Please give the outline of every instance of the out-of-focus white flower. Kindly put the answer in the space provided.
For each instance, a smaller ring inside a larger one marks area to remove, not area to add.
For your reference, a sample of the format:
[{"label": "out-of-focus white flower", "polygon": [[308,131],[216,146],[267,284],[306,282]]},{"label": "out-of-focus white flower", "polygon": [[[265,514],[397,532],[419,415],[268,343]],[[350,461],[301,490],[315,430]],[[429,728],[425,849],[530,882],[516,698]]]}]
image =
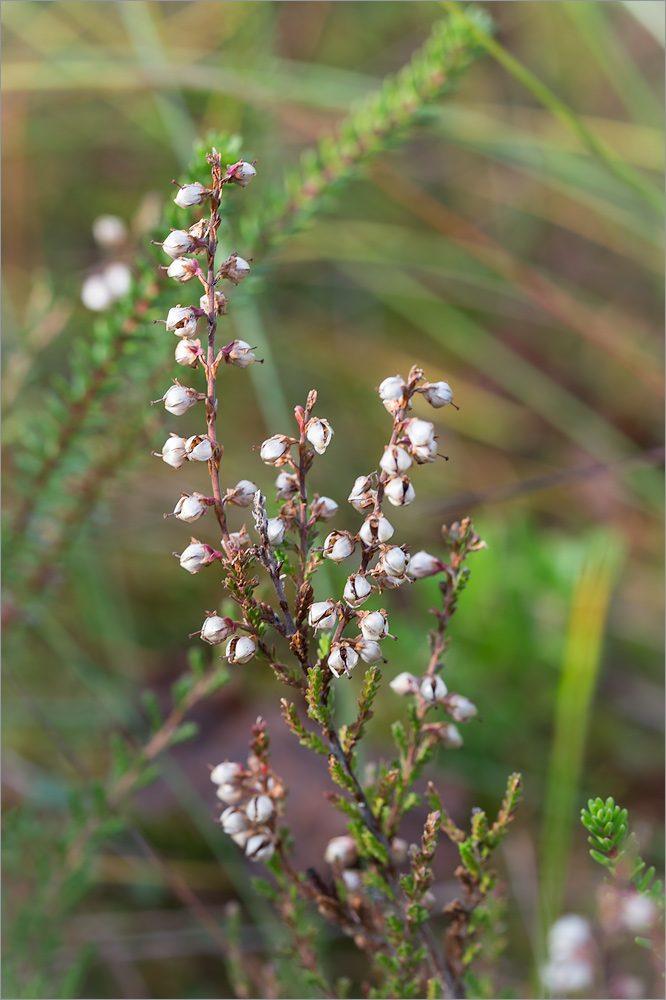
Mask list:
[{"label": "out-of-focus white flower", "polygon": [[377,390],[382,400],[399,400],[403,397],[406,386],[406,381],[399,375],[388,377],[381,382]]},{"label": "out-of-focus white flower", "polygon": [[401,696],[405,696],[409,694],[414,694],[419,691],[419,680],[409,672],[402,672],[395,677],[389,684],[392,690],[397,694]]},{"label": "out-of-focus white flower", "polygon": [[203,204],[210,195],[210,192],[203,185],[198,182],[193,182],[181,187],[173,200],[176,205],[181,208],[189,208]]},{"label": "out-of-focus white flower", "polygon": [[430,703],[434,704],[442,700],[447,694],[448,690],[446,685],[439,675],[434,675],[426,676],[422,681],[420,685],[420,692],[423,698]]},{"label": "out-of-focus white flower", "polygon": [[412,464],[412,459],[408,451],[403,447],[399,445],[394,445],[386,448],[379,464],[382,470],[392,476],[400,476],[407,472]]},{"label": "out-of-focus white flower", "polygon": [[653,925],[658,917],[658,910],[656,905],[650,897],[638,892],[631,891],[621,900],[620,913],[620,921],[627,930],[633,933],[640,933]]},{"label": "out-of-focus white flower", "polygon": [[354,647],[363,661],[369,664],[375,663],[383,659],[382,650],[378,642],[368,639],[362,638],[355,640]]},{"label": "out-of-focus white flower", "polygon": [[247,818],[253,823],[263,823],[271,816],[274,811],[274,805],[272,799],[266,795],[260,794],[252,797],[248,802],[246,808]]},{"label": "out-of-focus white flower", "polygon": [[457,749],[463,747],[463,740],[459,731],[455,725],[451,724],[443,724],[440,737],[442,742],[445,747],[451,749]]},{"label": "out-of-focus white flower", "polygon": [[374,507],[377,494],[376,491],[371,489],[372,483],[371,477],[367,476],[361,476],[356,479],[348,500],[356,510],[362,512],[370,507]]},{"label": "out-of-focus white flower", "polygon": [[242,809],[236,806],[230,806],[223,811],[220,817],[220,821],[223,831],[229,835],[237,834],[247,829],[249,824],[248,817]]},{"label": "out-of-focus white flower", "polygon": [[195,258],[178,257],[169,265],[166,271],[166,275],[181,283],[186,283],[196,276],[200,271],[200,267]]},{"label": "out-of-focus white flower", "polygon": [[201,631],[201,638],[209,644],[213,645],[221,643],[232,635],[234,628],[232,620],[228,618],[224,618],[218,615],[209,615],[204,622]]},{"label": "out-of-focus white flower", "polygon": [[174,333],[178,336],[189,338],[193,337],[196,332],[197,326],[197,315],[193,307],[185,307],[178,305],[169,310],[166,321],[166,330]]},{"label": "out-of-focus white flower", "polygon": [[162,244],[163,249],[168,256],[174,259],[183,256],[196,248],[196,241],[188,232],[180,230],[174,230],[167,236]]},{"label": "out-of-focus white flower", "polygon": [[87,276],[84,280],[81,290],[81,302],[92,311],[103,311],[107,309],[116,301],[124,296],[129,291],[131,284],[131,272],[128,266],[122,262],[113,262],[101,270]]},{"label": "out-of-focus white flower", "polygon": [[180,468],[186,460],[186,439],[172,433],[163,446],[161,453],[154,453],[162,458],[164,462],[174,468]]},{"label": "out-of-focus white flower", "polygon": [[255,835],[248,838],[245,847],[246,856],[251,860],[256,861],[265,861],[270,859],[273,855],[275,851],[275,845],[269,830]]},{"label": "out-of-focus white flower", "polygon": [[[256,170],[253,165],[245,161],[240,161],[235,166],[234,174],[230,178],[231,182],[243,187],[247,186],[252,179],[256,176]],[[227,172],[233,168],[227,167]]]},{"label": "out-of-focus white flower", "polygon": [[93,236],[98,245],[107,248],[115,248],[122,244],[127,238],[127,227],[124,221],[116,215],[105,214],[98,217],[93,221],[92,228]]},{"label": "out-of-focus white flower", "polygon": [[353,536],[347,531],[333,531],[325,539],[323,550],[323,556],[339,563],[350,556],[355,550],[355,541]]},{"label": "out-of-focus white flower", "polygon": [[386,542],[391,538],[394,532],[394,528],[383,514],[376,515],[374,514],[367,517],[359,531],[359,537],[363,544],[367,547]]},{"label": "out-of-focus white flower", "polygon": [[548,933],[548,942],[549,956],[556,961],[569,959],[592,942],[592,932],[589,922],[584,918],[576,914],[565,914],[552,925]]},{"label": "out-of-focus white flower", "polygon": [[196,369],[199,365],[202,354],[201,350],[200,339],[192,340],[183,338],[178,343],[175,349],[175,361],[182,366],[189,367]]},{"label": "out-of-focus white flower", "polygon": [[372,591],[372,586],[366,575],[352,574],[348,579],[345,586],[343,594],[344,600],[353,607],[357,607],[364,603],[370,595]]},{"label": "out-of-focus white flower", "polygon": [[185,548],[179,557],[181,567],[185,569],[192,574],[196,574],[201,569],[212,561],[213,550],[207,545],[194,540],[191,544]]},{"label": "out-of-focus white flower", "polygon": [[418,579],[433,575],[447,568],[442,561],[426,552],[422,550],[411,556],[409,564],[407,568],[407,575],[415,579]]},{"label": "out-of-focus white flower", "polygon": [[227,645],[225,654],[229,661],[239,664],[243,664],[247,662],[255,655],[257,648],[257,641],[254,636],[238,635],[234,635]]},{"label": "out-of-focus white flower", "polygon": [[230,784],[243,773],[243,766],[239,763],[226,761],[213,768],[210,774],[210,779],[214,784],[221,785]]},{"label": "out-of-focus white flower", "polygon": [[443,407],[452,401],[452,391],[448,382],[443,381],[432,383],[426,382],[419,390],[430,404],[435,408]]},{"label": "out-of-focus white flower", "polygon": [[317,453],[322,454],[326,451],[334,432],[327,420],[315,417],[310,419],[306,426],[306,437]]},{"label": "out-of-focus white flower", "polygon": [[462,723],[467,722],[478,715],[478,709],[470,699],[458,694],[453,693],[446,696],[443,702],[444,707],[449,715],[455,722]]},{"label": "out-of-focus white flower", "polygon": [[223,802],[228,805],[233,805],[240,801],[244,795],[243,790],[236,785],[228,783],[218,785],[216,792],[217,797]]},{"label": "out-of-focus white flower", "polygon": [[338,617],[338,609],[336,603],[330,599],[322,602],[315,602],[310,606],[308,614],[308,623],[316,630],[327,630],[332,628],[336,625]]},{"label": "out-of-focus white flower", "polygon": [[258,488],[253,482],[243,479],[237,483],[233,490],[228,491],[225,497],[225,501],[230,504],[242,507],[246,507],[252,504]]},{"label": "out-of-focus white flower", "polygon": [[354,864],[358,856],[356,847],[353,838],[348,835],[342,835],[331,839],[328,843],[324,853],[324,860],[330,864],[338,863],[344,867],[346,867]]},{"label": "out-of-focus white flower", "polygon": [[381,611],[359,612],[358,617],[363,638],[370,641],[379,641],[385,638],[388,634],[388,620],[385,613],[382,609]]},{"label": "out-of-focus white flower", "polygon": [[103,278],[110,292],[111,296],[114,301],[120,299],[129,292],[131,285],[131,271],[127,264],[120,261],[109,263],[105,268],[102,273]]},{"label": "out-of-focus white flower", "polygon": [[338,509],[338,505],[332,498],[325,497],[317,497],[310,506],[310,514],[317,520],[326,522],[332,519],[335,515]]},{"label": "out-of-focus white flower", "polygon": [[191,523],[200,518],[208,510],[208,505],[205,498],[200,494],[196,493],[192,495],[182,494],[175,507],[173,513],[176,517],[183,521]]},{"label": "out-of-focus white flower", "polygon": [[361,890],[362,886],[362,876],[360,871],[355,869],[347,869],[342,872],[341,876],[347,890],[351,892],[356,892]]},{"label": "out-of-focus white flower", "polygon": [[328,658],[328,666],[332,673],[337,677],[343,672],[350,676],[350,671],[358,664],[359,655],[353,647],[348,642],[341,642],[332,646]]},{"label": "out-of-focus white flower", "polygon": [[384,486],[384,491],[385,495],[391,504],[395,506],[405,506],[413,502],[415,498],[415,491],[409,479],[405,476],[393,476],[387,480]]},{"label": "out-of-focus white flower", "polygon": [[277,434],[263,441],[260,450],[260,456],[263,462],[267,464],[282,464],[281,460],[288,454],[290,445],[289,440],[285,435]]},{"label": "out-of-focus white flower", "polygon": [[409,846],[406,840],[399,837],[395,837],[390,841],[390,846],[392,859],[396,864],[400,864],[406,860]]},{"label": "out-of-focus white flower", "polygon": [[275,517],[267,519],[267,532],[268,540],[271,545],[281,545],[284,539],[287,525],[284,519],[280,517]]},{"label": "out-of-focus white flower", "polygon": [[187,456],[188,460],[206,462],[211,460],[214,452],[213,445],[210,438],[205,435],[193,435],[187,440],[186,445]]}]

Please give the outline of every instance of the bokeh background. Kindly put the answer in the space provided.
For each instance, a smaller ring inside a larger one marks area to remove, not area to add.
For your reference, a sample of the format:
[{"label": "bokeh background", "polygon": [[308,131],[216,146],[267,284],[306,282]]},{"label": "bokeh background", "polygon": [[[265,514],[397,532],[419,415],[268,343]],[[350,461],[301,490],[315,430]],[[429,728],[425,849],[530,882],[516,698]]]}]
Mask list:
[{"label": "bokeh background", "polygon": [[[313,472],[314,487],[342,504],[336,525],[356,529],[358,518],[344,503],[354,478],[373,468],[390,428],[374,388],[385,377],[421,364],[431,380],[448,379],[459,405],[433,414],[448,461],[418,469],[416,503],[392,516],[400,541],[438,553],[440,525],[470,513],[489,548],[473,558],[471,580],[452,626],[446,681],[476,702],[484,722],[466,727],[464,749],[440,754],[433,774],[460,825],[475,805],[496,809],[509,771],[525,775],[524,802],[500,863],[508,901],[507,940],[499,978],[516,996],[530,996],[538,902],[591,915],[599,879],[576,816],[588,797],[612,795],[628,809],[646,859],[663,870],[662,253],[664,3],[487,2],[498,40],[516,64],[481,55],[465,74],[455,95],[436,101],[414,126],[327,195],[305,229],[264,251],[243,243],[243,215],[270,201],[303,152],[337,128],[349,110],[407,62],[447,11],[435,2],[19,2],[2,4],[3,289],[6,600],[3,787],[5,807],[16,806],[24,824],[6,849],[7,958],[27,997],[48,995],[29,982],[20,943],[40,924],[40,880],[52,878],[44,857],[66,821],[69,790],[107,771],[111,732],[143,733],[140,691],[150,686],[166,704],[170,686],[183,671],[203,612],[219,601],[213,576],[186,577],[171,554],[185,545],[186,526],[162,519],[183,487],[178,475],[150,455],[170,430],[197,430],[147,406],[169,385],[172,339],[145,341],[99,384],[87,430],[67,440],[67,462],[46,447],[47,471],[29,456],[71,417],[71,404],[44,400],[69,377],[78,343],[92,343],[96,314],[80,301],[84,282],[112,260],[158,278],[148,243],[170,189],[208,133],[238,135],[240,155],[258,161],[254,184],[231,194],[226,245],[255,260],[252,278],[230,295],[228,330],[259,347],[265,365],[224,373],[220,426],[226,483],[251,477],[270,495],[272,476],[252,449],[271,433],[290,432],[290,412],[314,386],[336,438]],[[206,763],[243,758],[251,724],[259,713],[269,720],[276,768],[292,787],[290,814],[302,866],[316,865],[342,820],[324,806],[325,773],[297,746],[278,718],[279,688],[269,671],[250,663],[195,714],[200,734],[165,758],[162,778],[131,802],[132,830],[98,844],[87,893],[61,913],[48,967],[61,977],[76,955],[93,946],[79,985],[63,985],[61,996],[230,997],[219,950],[205,926],[232,899],[241,900],[247,955],[272,948],[277,928],[252,895],[249,872],[211,819],[215,808]],[[385,675],[425,665],[429,607],[437,598],[435,583],[389,597],[392,629],[398,636]],[[369,755],[390,755],[389,723],[404,708],[387,689],[378,705]],[[93,238],[92,222],[109,213],[128,227],[120,245],[105,249]],[[146,325],[190,293],[163,283]],[[323,936],[328,955],[360,975],[344,942]],[[436,896],[451,899],[453,857],[445,853]],[[345,578],[334,566],[320,582],[322,598]],[[641,954],[625,962],[653,990]],[[343,698],[349,710],[360,680],[355,677]],[[537,95],[527,71],[550,89]]]}]

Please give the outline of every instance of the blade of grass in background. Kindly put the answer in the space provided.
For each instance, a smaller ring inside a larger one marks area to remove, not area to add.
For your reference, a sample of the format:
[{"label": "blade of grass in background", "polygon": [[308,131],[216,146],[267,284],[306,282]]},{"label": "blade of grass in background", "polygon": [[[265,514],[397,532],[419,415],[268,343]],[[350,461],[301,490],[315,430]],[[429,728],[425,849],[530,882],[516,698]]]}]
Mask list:
[{"label": "blade of grass in background", "polygon": [[592,538],[574,583],[560,677],[556,695],[553,731],[541,834],[540,935],[541,949],[548,929],[561,913],[565,895],[572,830],[577,821],[577,800],[595,689],[599,675],[610,599],[621,569],[623,558],[622,545],[617,536],[604,533]]}]

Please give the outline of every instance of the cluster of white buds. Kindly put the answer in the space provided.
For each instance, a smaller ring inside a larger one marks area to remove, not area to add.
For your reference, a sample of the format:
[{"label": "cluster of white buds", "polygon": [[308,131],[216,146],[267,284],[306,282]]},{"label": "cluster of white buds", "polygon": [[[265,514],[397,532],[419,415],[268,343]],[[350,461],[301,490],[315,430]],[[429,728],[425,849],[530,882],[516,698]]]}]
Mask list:
[{"label": "cluster of white buds", "polygon": [[211,780],[217,787],[216,791],[217,797],[225,806],[219,818],[222,828],[252,861],[268,861],[275,853],[275,822],[277,814],[277,798],[282,790],[270,775],[266,776],[257,768],[244,768],[240,763],[226,761],[212,768],[210,775]]},{"label": "cluster of white buds", "polygon": [[[425,709],[434,706],[442,707],[453,721],[460,724],[467,723],[478,715],[477,706],[466,697],[456,693],[449,693],[446,684],[439,674],[428,673],[420,679],[408,672],[401,672],[388,684],[394,692],[401,696],[417,695]],[[425,727],[435,733],[445,746],[455,748],[462,746],[462,738],[456,726],[448,723],[437,723]]]}]

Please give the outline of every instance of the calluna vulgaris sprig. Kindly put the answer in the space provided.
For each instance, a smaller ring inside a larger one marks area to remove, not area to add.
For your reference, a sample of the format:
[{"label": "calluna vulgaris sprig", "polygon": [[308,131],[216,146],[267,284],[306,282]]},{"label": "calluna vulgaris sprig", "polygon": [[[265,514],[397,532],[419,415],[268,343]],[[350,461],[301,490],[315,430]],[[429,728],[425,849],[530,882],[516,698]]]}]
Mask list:
[{"label": "calluna vulgaris sprig", "polygon": [[[466,696],[449,691],[441,675],[448,623],[468,578],[467,557],[485,546],[468,519],[443,530],[447,559],[392,543],[394,531],[384,507],[409,505],[416,497],[409,473],[439,457],[434,424],[410,414],[417,393],[436,409],[453,402],[448,382],[428,382],[421,368],[383,379],[377,391],[392,420],[392,430],[375,471],[357,478],[346,500],[364,517],[357,532],[333,528],[320,543],[318,527],[333,520],[339,508],[335,500],[308,491],[307,477],[318,455],[324,455],[335,433],[328,420],[316,414],[317,391],[310,391],[304,406],[296,406],[294,435],[275,433],[258,447],[260,460],[279,471],[275,484],[280,513],[268,518],[264,494],[248,479],[223,489],[220,478],[222,449],[217,437],[217,380],[224,364],[244,368],[257,360],[252,346],[238,339],[216,348],[217,323],[226,314],[227,298],[216,288],[222,279],[237,284],[250,272],[249,263],[235,252],[216,266],[220,205],[226,185],[247,186],[257,170],[243,159],[224,168],[215,148],[206,156],[211,168],[211,185],[193,183],[180,187],[174,203],[185,209],[210,204],[210,215],[167,235],[161,245],[172,261],[165,273],[182,284],[197,278],[205,290],[197,305],[177,305],[168,312],[165,327],[179,338],[174,359],[189,370],[204,368],[205,391],[174,381],[159,401],[176,417],[203,404],[207,428],[188,438],[171,433],[158,455],[174,469],[205,461],[210,475],[210,494],[182,492],[172,515],[191,524],[213,510],[221,535],[219,548],[194,536],[176,557],[192,575],[217,562],[223,570],[223,586],[239,609],[236,619],[208,611],[198,634],[209,645],[224,645],[224,659],[239,666],[256,658],[267,661],[278,679],[301,693],[313,731],[307,727],[296,704],[282,698],[283,717],[302,745],[328,757],[330,777],[340,790],[328,797],[347,817],[348,834],[332,838],[323,856],[330,869],[328,880],[311,869],[306,877],[293,868],[287,830],[277,824],[285,810],[286,784],[272,769],[265,723],[258,718],[247,762],[223,761],[210,769],[221,806],[220,825],[251,860],[268,863],[278,886],[269,892],[292,931],[294,953],[325,995],[336,996],[326,985],[309,936],[296,918],[295,899],[310,901],[370,956],[378,989],[369,996],[460,996],[468,963],[461,951],[474,953],[475,911],[494,884],[484,867],[512,815],[520,780],[512,778],[511,801],[484,840],[476,816],[470,839],[453,827],[441,804],[427,815],[421,846],[409,846],[399,835],[401,821],[421,800],[412,788],[438,746],[457,748],[463,744],[458,725],[474,719],[478,710]],[[362,781],[357,772],[355,750],[373,713],[387,638],[392,640],[387,609],[362,607],[386,592],[440,574],[443,608],[435,609],[430,661],[422,678],[402,671],[389,684],[395,693],[409,698],[409,725],[394,725],[398,757]],[[452,923],[442,948],[431,927],[433,873],[431,865],[440,828],[458,844],[463,864],[459,870],[466,901],[450,909]],[[334,683],[349,678],[361,660],[368,665],[354,722],[338,727],[334,719]],[[357,556],[341,595],[315,601],[312,578],[325,559],[340,564]],[[251,506],[258,541],[252,542],[246,524],[230,531],[229,508]],[[274,605],[258,599],[257,565],[264,568],[275,596]],[[294,662],[281,663],[270,633],[287,639]],[[206,346],[195,336],[200,319],[207,323]],[[436,708],[444,709],[446,720],[427,721]]]}]

